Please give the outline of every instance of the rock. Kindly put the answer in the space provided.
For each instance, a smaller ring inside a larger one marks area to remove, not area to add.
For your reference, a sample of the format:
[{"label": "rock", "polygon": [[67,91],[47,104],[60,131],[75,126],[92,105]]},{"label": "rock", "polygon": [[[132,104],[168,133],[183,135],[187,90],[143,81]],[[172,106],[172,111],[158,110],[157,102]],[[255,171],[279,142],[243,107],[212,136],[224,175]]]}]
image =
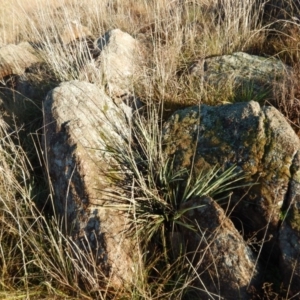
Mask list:
[{"label": "rock", "polygon": [[124,114],[102,90],[90,83],[77,81],[64,82],[48,94],[45,103],[45,136],[44,141],[49,173],[53,185],[56,205],[59,213],[65,219],[69,233],[81,247],[87,240],[95,253],[97,263],[101,265],[103,273],[110,277],[110,283],[116,287],[120,287],[122,283],[131,281],[133,272],[133,258],[138,248],[131,237],[130,241],[124,233],[128,225],[128,220],[124,212],[108,207],[118,204],[117,197],[119,191],[114,183],[114,177],[112,173],[117,167],[116,163],[108,153],[106,145],[110,143],[123,143],[123,138],[131,134]]},{"label": "rock", "polygon": [[21,127],[24,123],[33,122],[32,118],[38,119],[38,115],[42,114],[36,110],[41,110],[42,102],[49,90],[52,89],[56,82],[53,75],[48,71],[48,66],[41,59],[33,47],[28,43],[25,42],[18,45],[10,45],[0,48],[0,95],[1,109],[5,111],[5,117],[7,122],[12,126],[16,121]]},{"label": "rock", "polygon": [[300,151],[298,151],[294,158],[291,170],[291,177],[285,205],[283,208],[283,222],[279,232],[279,244],[281,252],[281,272],[283,275],[284,286],[289,289],[290,294],[288,296],[290,297],[299,295],[300,277],[300,259],[299,255],[300,251],[300,179]]},{"label": "rock", "polygon": [[172,117],[165,123],[163,143],[166,157],[175,157],[174,165],[178,168],[193,168],[196,177],[201,170],[218,165],[224,168],[237,164],[237,170],[242,170],[247,176],[243,183],[256,183],[251,187],[241,188],[234,190],[229,203],[227,203],[229,211],[233,210],[232,217],[242,223],[243,227],[239,229],[244,231],[246,237],[257,235],[258,239],[264,241],[264,253],[278,261],[280,252],[277,242],[278,232],[278,227],[281,221],[281,209],[287,196],[288,189],[292,182],[292,170],[296,167],[295,156],[300,147],[299,139],[282,115],[273,107],[260,107],[257,102],[251,101],[247,103],[239,103],[214,107],[204,105],[191,107],[174,113]]},{"label": "rock", "polygon": [[41,59],[37,55],[34,49],[30,45],[29,43],[25,42],[18,45],[10,44],[0,48],[0,80],[3,80],[5,76],[12,75],[22,75],[28,67],[41,62]]},{"label": "rock", "polygon": [[0,95],[1,107],[5,112],[7,117],[6,120],[11,126],[16,122],[21,126],[24,124],[32,123],[33,119],[41,119],[42,115],[41,113],[42,103],[48,92],[56,86],[57,82],[55,78],[48,69],[47,63],[38,63],[28,67],[22,75],[11,75],[6,77],[3,83],[0,83]]},{"label": "rock", "polygon": [[284,85],[286,89],[290,89],[292,85],[292,68],[284,64],[280,61],[270,57],[267,58],[248,54],[241,52],[237,52],[230,55],[226,55],[211,57],[197,62],[192,65],[189,72],[193,76],[199,77],[203,84],[214,90],[223,91],[233,88],[233,92],[236,97],[251,97],[247,100],[255,100],[259,101],[269,97],[273,97],[277,98]]},{"label": "rock", "polygon": [[180,208],[184,210],[189,209],[183,217],[188,225],[193,225],[196,231],[191,230],[181,225],[181,231],[184,241],[190,262],[196,269],[197,273],[200,278],[196,278],[193,285],[203,291],[197,296],[203,299],[209,295],[217,295],[223,299],[252,299],[247,291],[250,286],[257,284],[259,267],[251,250],[246,244],[241,236],[223,210],[214,200],[209,197],[195,197],[183,204]]},{"label": "rock", "polygon": [[87,79],[91,82],[99,82],[106,87],[106,90],[109,96],[113,97],[114,99],[118,98],[122,100],[123,96],[130,95],[133,91],[133,86],[135,81],[141,73],[140,74],[143,62],[142,48],[138,41],[128,34],[118,29],[114,29],[109,31],[103,36],[98,39],[96,43],[100,52],[99,56],[94,64],[88,64],[84,69],[81,76],[82,79]]}]

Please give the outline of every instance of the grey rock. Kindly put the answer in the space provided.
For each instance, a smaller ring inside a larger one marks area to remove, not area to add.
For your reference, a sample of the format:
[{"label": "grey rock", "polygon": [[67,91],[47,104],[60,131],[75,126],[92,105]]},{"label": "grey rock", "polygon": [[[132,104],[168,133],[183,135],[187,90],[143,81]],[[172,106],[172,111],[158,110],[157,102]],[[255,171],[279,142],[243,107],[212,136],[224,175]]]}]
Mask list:
[{"label": "grey rock", "polygon": [[0,80],[9,75],[20,75],[24,74],[26,69],[34,64],[38,63],[42,61],[38,56],[34,49],[30,45],[29,43],[25,42],[18,45],[10,44],[0,48]]},{"label": "grey rock", "polygon": [[[109,31],[103,36],[96,40],[97,50],[101,53],[94,63],[87,64],[83,69],[79,78],[105,86],[107,94],[119,103],[123,102],[124,98],[131,100],[136,99],[132,97],[134,83],[141,77],[141,72],[143,64],[143,54],[142,45],[128,33],[123,32],[119,29],[115,29]],[[141,104],[132,105],[129,103],[130,106],[138,106]]]},{"label": "grey rock", "polygon": [[214,200],[209,197],[196,197],[184,203],[179,209],[188,210],[184,214],[183,218],[188,225],[193,225],[196,230],[191,230],[186,227],[182,226],[181,231],[189,260],[192,265],[196,267],[197,275],[193,283],[199,290],[199,296],[202,300],[209,294],[212,299],[251,299],[251,295],[248,293],[249,287],[257,284],[259,277],[259,272],[260,266],[250,248],[243,239],[223,210]]},{"label": "grey rock", "polygon": [[[243,183],[253,183],[253,186],[233,190],[229,201],[224,204],[233,219],[238,220],[235,225],[244,224],[238,228],[244,232],[246,238],[254,235],[259,241],[263,241],[263,252],[276,261],[282,260],[282,274],[291,273],[293,263],[297,263],[297,268],[295,275],[295,288],[299,282],[299,248],[295,242],[300,237],[299,214],[299,162],[300,140],[280,112],[272,107],[260,107],[257,102],[251,101],[247,103],[239,103],[214,107],[203,105],[191,107],[174,113],[165,125],[163,143],[166,157],[175,159],[174,166],[179,169],[183,168],[192,169],[196,177],[202,170],[209,169],[216,165],[221,166],[224,170],[233,165],[237,164],[237,170],[243,171],[247,175]],[[289,206],[289,211],[287,220],[283,222],[282,228],[278,230],[282,220],[282,214],[287,211]]]},{"label": "grey rock", "polygon": [[132,280],[134,250],[137,249],[133,239],[129,240],[124,233],[128,225],[128,219],[125,212],[110,208],[118,203],[118,197],[121,193],[114,184],[111,170],[117,167],[116,163],[108,152],[106,146],[110,144],[123,143],[123,137],[129,136],[130,132],[125,115],[103,91],[92,84],[85,82],[72,81],[63,83],[48,94],[45,103],[45,116],[44,120],[45,130],[44,144],[49,173],[53,185],[56,205],[60,215],[64,217],[69,233],[81,247],[87,240],[96,256],[97,263],[101,265],[103,273],[110,277],[110,283],[115,287]]},{"label": "grey rock", "polygon": [[278,93],[282,94],[281,89],[292,89],[293,73],[292,68],[271,57],[263,57],[252,55],[242,52],[237,52],[230,55],[225,55],[212,57],[201,60],[195,63],[191,66],[189,71],[192,76],[199,77],[200,81],[209,88],[221,91],[228,89],[233,89],[233,93],[238,97],[253,96],[252,100],[262,100],[269,97],[278,97]]}]

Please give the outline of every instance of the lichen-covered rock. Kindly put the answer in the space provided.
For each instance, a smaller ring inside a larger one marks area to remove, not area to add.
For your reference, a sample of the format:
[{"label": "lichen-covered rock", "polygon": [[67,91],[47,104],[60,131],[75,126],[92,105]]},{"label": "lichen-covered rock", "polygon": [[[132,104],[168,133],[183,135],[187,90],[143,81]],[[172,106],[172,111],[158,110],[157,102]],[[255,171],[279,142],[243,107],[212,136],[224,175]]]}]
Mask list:
[{"label": "lichen-covered rock", "polygon": [[193,225],[196,230],[191,230],[186,227],[182,226],[181,231],[188,256],[190,261],[196,268],[199,278],[195,279],[194,285],[204,292],[197,295],[204,299],[208,293],[226,299],[252,299],[247,289],[253,285],[255,286],[259,280],[258,275],[259,265],[249,246],[245,242],[223,210],[214,200],[208,197],[195,197],[184,204],[179,209],[187,210],[184,214],[183,218],[188,225]]},{"label": "lichen-covered rock", "polygon": [[291,88],[292,80],[292,68],[284,64],[280,61],[270,57],[267,58],[248,54],[241,52],[237,52],[230,55],[226,55],[211,57],[199,61],[193,64],[190,69],[190,74],[199,78],[203,83],[211,88],[218,90],[223,91],[229,87],[233,87],[233,92],[238,96],[253,96],[252,100],[256,99],[259,100],[272,96],[278,97],[277,93],[285,86],[285,90]]},{"label": "lichen-covered rock", "polygon": [[299,296],[300,276],[300,256],[299,258],[300,250],[300,149],[295,156],[293,162],[291,169],[291,178],[285,204],[283,208],[283,222],[279,232],[279,244],[281,252],[281,270],[283,277],[285,287],[289,287],[290,295],[288,296]]},{"label": "lichen-covered rock", "polygon": [[85,82],[71,81],[63,83],[48,94],[45,103],[45,136],[44,140],[45,148],[45,156],[47,160],[49,173],[54,190],[56,204],[58,211],[64,218],[69,231],[79,245],[87,241],[96,255],[96,260],[103,268],[103,273],[110,277],[110,283],[115,286],[119,286],[124,282],[131,280],[133,269],[133,257],[136,246],[133,239],[129,240],[124,234],[128,220],[125,213],[108,207],[117,203],[118,190],[114,184],[113,178],[118,175],[111,171],[117,169],[116,163],[108,153],[106,145],[112,143],[123,143],[123,138],[130,134],[125,115],[103,91],[92,84]]},{"label": "lichen-covered rock", "polygon": [[277,241],[278,226],[281,218],[281,208],[285,200],[289,186],[291,182],[292,171],[295,166],[295,156],[300,147],[299,139],[282,115],[273,107],[260,107],[257,102],[251,101],[250,102],[214,107],[203,105],[191,107],[174,113],[172,117],[165,123],[163,144],[166,156],[175,157],[174,165],[178,168],[192,168],[196,175],[204,168],[210,168],[216,165],[226,168],[234,164],[248,176],[244,182],[251,182],[256,184],[251,187],[235,189],[230,199],[230,207],[234,209],[232,214],[243,224],[243,232],[253,234],[257,232],[261,239],[267,229],[265,248],[274,250],[272,254],[278,258],[279,250],[274,245]]}]

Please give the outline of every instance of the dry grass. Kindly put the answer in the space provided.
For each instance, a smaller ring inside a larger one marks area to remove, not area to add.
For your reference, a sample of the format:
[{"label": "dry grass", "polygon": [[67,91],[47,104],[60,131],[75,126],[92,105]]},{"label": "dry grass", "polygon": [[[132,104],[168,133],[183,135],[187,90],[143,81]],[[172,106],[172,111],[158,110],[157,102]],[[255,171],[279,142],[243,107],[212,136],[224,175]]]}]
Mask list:
[{"label": "dry grass", "polygon": [[[145,102],[160,104],[165,118],[175,109],[189,105],[203,103],[218,105],[233,97],[231,89],[219,91],[206,89],[196,80],[188,79],[183,75],[193,61],[213,55],[226,54],[239,51],[276,56],[295,68],[295,74],[300,73],[299,54],[300,37],[299,32],[299,22],[293,17],[300,15],[300,11],[291,0],[284,1],[284,7],[280,8],[271,5],[263,17],[263,2],[252,0],[237,1],[233,0],[93,0],[2,0],[0,11],[0,45],[30,41],[38,50],[57,80],[78,79],[83,65],[90,58],[78,56],[80,45],[71,53],[63,42],[62,36],[64,29],[77,22],[87,27],[90,31],[93,39],[102,35],[108,30],[118,28],[127,32],[145,44],[147,49],[147,66],[142,81],[135,86],[136,92]],[[126,287],[125,291],[115,291],[109,288],[109,282],[105,282],[92,256],[81,250],[62,232],[60,219],[54,215],[47,215],[36,208],[36,200],[47,202],[52,207],[51,189],[49,188],[43,193],[39,193],[37,184],[33,178],[32,166],[22,148],[18,130],[13,131],[0,123],[0,241],[0,299],[39,299],[43,298],[60,299],[168,299],[184,299],[184,295],[195,275],[192,266],[184,264],[184,257],[179,258],[172,266],[164,269],[165,253],[155,257],[147,257],[145,267],[145,257],[140,257],[137,278],[134,286]],[[293,92],[282,87],[281,101],[275,103],[296,128],[300,129],[299,112],[299,89],[296,84]],[[154,126],[146,133],[153,137],[160,129]],[[155,156],[150,146],[144,144],[148,157]],[[283,11],[290,20],[279,20],[278,17]],[[269,286],[266,293],[277,295]],[[149,187],[143,187],[143,192],[152,192]],[[159,124],[161,115],[155,115]],[[186,277],[178,276],[182,270]],[[155,147],[161,147],[158,139]],[[162,273],[158,274],[153,271],[159,269]]]},{"label": "dry grass", "polygon": [[260,22],[261,18],[260,11],[254,0],[248,0],[237,6],[231,1],[188,1],[172,0],[148,1],[144,0],[110,1],[87,0],[84,4],[79,0],[51,1],[19,1],[6,1],[2,13],[2,25],[0,25],[0,40],[4,43],[17,43],[22,40],[30,41],[43,46],[45,53],[45,58],[63,79],[77,78],[78,74],[67,68],[68,72],[64,71],[67,65],[74,65],[74,58],[70,58],[63,50],[60,39],[64,27],[74,21],[88,27],[95,37],[100,37],[107,29],[118,28],[131,34],[146,43],[149,48],[149,59],[156,68],[153,81],[160,81],[163,89],[167,82],[174,79],[177,70],[188,62],[195,58],[231,52],[246,49],[250,45],[257,42],[261,26]]},{"label": "dry grass", "polygon": [[[89,250],[85,251],[78,249],[77,245],[68,237],[64,235],[59,220],[55,215],[49,217],[49,212],[44,215],[36,206],[36,199],[40,194],[36,189],[36,185],[31,175],[31,166],[26,155],[20,146],[18,131],[12,131],[0,123],[1,138],[0,155],[1,159],[0,174],[1,181],[0,198],[0,235],[1,239],[0,250],[0,265],[1,269],[0,278],[0,299],[40,299],[48,295],[57,299],[91,299],[104,297],[108,291],[108,287],[101,288],[101,271],[97,269],[94,259]],[[48,202],[52,203],[51,197],[43,199],[44,205]]]}]

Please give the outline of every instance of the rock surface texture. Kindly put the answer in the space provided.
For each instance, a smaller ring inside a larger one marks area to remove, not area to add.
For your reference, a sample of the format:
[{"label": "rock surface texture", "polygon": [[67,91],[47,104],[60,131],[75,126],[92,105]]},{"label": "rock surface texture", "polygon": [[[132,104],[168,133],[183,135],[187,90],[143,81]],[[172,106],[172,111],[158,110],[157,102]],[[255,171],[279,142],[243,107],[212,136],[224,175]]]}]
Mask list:
[{"label": "rock surface texture", "polygon": [[192,225],[197,228],[196,232],[189,229],[183,226],[181,230],[183,238],[190,261],[196,268],[201,280],[195,278],[195,285],[204,292],[198,294],[200,298],[207,296],[207,292],[213,295],[218,295],[227,299],[251,299],[251,295],[248,292],[249,287],[256,284],[259,266],[253,253],[233,224],[226,216],[223,209],[212,199],[208,197],[195,197],[182,205],[180,209],[189,209],[184,216],[187,224]]},{"label": "rock surface texture", "polygon": [[9,75],[20,75],[24,74],[26,69],[36,63],[41,62],[41,59],[36,55],[35,50],[31,47],[29,43],[20,43],[19,45],[15,45],[11,44],[0,48],[0,80]]},{"label": "rock surface texture", "polygon": [[[9,117],[5,120],[12,125],[17,119],[21,124],[26,123],[25,119],[28,115],[36,113],[37,107],[41,107],[42,102],[48,92],[56,83],[48,70],[46,65],[39,56],[36,50],[28,43],[23,42],[17,45],[8,45],[0,49],[0,101],[1,105],[0,109],[4,110]],[[16,119],[12,120],[12,116],[16,117]]]},{"label": "rock surface texture", "polygon": [[201,60],[193,64],[190,69],[190,74],[197,77],[208,87],[215,90],[223,91],[232,86],[234,94],[240,97],[247,97],[252,96],[254,100],[260,100],[268,96],[277,97],[277,93],[280,92],[285,86],[285,89],[290,89],[292,84],[292,68],[273,58],[268,58],[252,55],[242,52],[237,52],[230,55],[225,55],[212,57]]},{"label": "rock surface texture", "polygon": [[[233,191],[229,204],[231,215],[235,220],[239,220],[236,225],[241,222],[243,226],[239,229],[244,231],[245,236],[254,236],[264,242],[264,251],[273,259],[278,261],[282,256],[283,262],[289,260],[295,263],[300,261],[296,254],[299,246],[288,247],[289,243],[282,240],[289,234],[298,240],[299,233],[297,200],[299,196],[299,156],[300,142],[298,137],[280,113],[273,107],[260,107],[257,102],[252,101],[248,103],[240,103],[215,107],[203,105],[189,108],[174,113],[165,126],[164,137],[165,152],[167,156],[174,157],[177,168],[192,168],[196,175],[204,168],[210,168],[216,165],[226,168],[236,163],[238,169],[242,170],[249,176],[244,181],[255,183],[252,187],[242,188]],[[282,207],[291,207],[288,214],[293,214],[290,227],[285,220],[282,230],[278,230],[282,220]],[[289,268],[283,267],[286,272]],[[281,237],[278,239],[279,231]]]},{"label": "rock surface texture", "polygon": [[291,169],[291,177],[289,185],[289,192],[287,196],[287,200],[283,209],[283,223],[279,232],[279,243],[281,251],[281,269],[283,273],[284,285],[290,288],[290,292],[289,296],[300,297],[299,287],[300,285],[300,257],[299,259],[300,251],[300,151],[298,150],[293,160],[293,165]]},{"label": "rock surface texture", "polygon": [[[117,194],[110,172],[115,163],[106,150],[106,144],[122,142],[122,136],[129,135],[129,129],[123,111],[119,109],[105,93],[94,85],[86,82],[72,81],[61,84],[49,93],[45,102],[45,151],[47,159],[49,172],[55,192],[55,201],[61,215],[65,218],[69,232],[76,240],[80,246],[84,244],[86,239],[91,245],[92,249],[96,251],[98,263],[102,265],[105,275],[110,276],[112,285],[117,286],[130,281],[133,269],[133,252],[135,248],[134,242],[127,239],[124,234],[127,224],[126,213],[107,207],[117,203],[112,193]],[[105,139],[109,133],[109,140]]]},{"label": "rock surface texture", "polygon": [[91,82],[100,83],[106,87],[106,91],[111,98],[119,99],[119,104],[126,97],[130,96],[133,91],[133,85],[140,73],[143,63],[143,56],[142,45],[130,35],[118,29],[113,30],[109,31],[103,36],[96,41],[97,49],[100,53],[94,64],[88,64],[84,69],[88,74],[88,80]]}]

